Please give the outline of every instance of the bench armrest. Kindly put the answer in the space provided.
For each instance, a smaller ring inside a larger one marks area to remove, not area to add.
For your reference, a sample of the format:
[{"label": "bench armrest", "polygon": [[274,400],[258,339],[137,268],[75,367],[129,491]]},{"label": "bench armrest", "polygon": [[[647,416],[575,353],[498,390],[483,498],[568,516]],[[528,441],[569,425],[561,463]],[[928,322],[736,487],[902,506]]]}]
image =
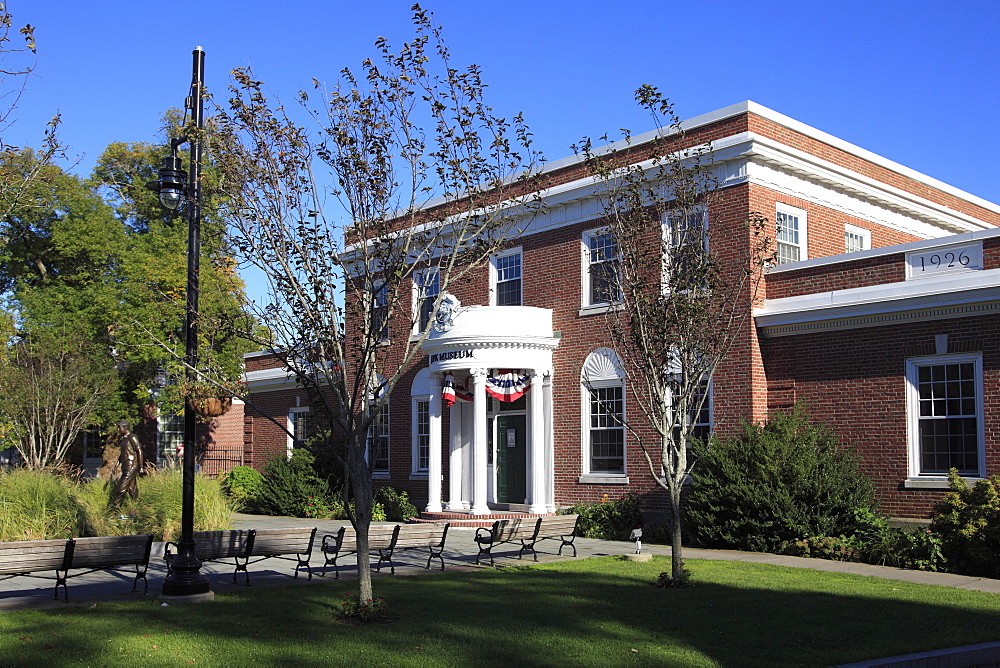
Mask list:
[{"label": "bench armrest", "polygon": [[493,542],[494,536],[492,528],[478,527],[474,538],[475,542],[483,543],[488,542]]}]

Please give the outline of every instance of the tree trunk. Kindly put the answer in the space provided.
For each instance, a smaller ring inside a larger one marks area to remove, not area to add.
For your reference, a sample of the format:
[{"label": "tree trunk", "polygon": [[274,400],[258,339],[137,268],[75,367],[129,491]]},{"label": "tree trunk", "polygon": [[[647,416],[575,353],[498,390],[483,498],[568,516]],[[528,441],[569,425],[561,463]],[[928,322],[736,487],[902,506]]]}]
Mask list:
[{"label": "tree trunk", "polygon": [[680,582],[684,580],[683,569],[682,524],[681,509],[681,486],[677,484],[676,489],[670,491],[669,495],[671,508],[671,578],[676,582]]},{"label": "tree trunk", "polygon": [[362,465],[354,467],[350,474],[355,509],[354,514],[354,526],[357,536],[357,545],[358,595],[360,604],[373,600],[369,542],[369,529],[372,518],[372,489],[367,467],[362,461]]}]

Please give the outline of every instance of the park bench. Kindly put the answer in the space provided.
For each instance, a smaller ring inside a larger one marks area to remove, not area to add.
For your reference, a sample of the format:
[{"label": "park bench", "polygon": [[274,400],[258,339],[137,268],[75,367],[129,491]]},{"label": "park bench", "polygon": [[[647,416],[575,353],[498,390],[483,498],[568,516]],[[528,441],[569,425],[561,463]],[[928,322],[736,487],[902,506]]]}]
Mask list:
[{"label": "park bench", "polygon": [[[328,567],[331,563],[335,570],[335,575],[339,580],[339,569],[337,561],[340,556],[351,554],[356,554],[358,548],[356,530],[351,526],[344,525],[336,534],[328,534],[323,537],[321,549],[325,556],[325,560],[322,575],[325,576]],[[391,557],[391,547],[395,541],[399,525],[383,525],[371,524],[369,528],[368,545],[370,554],[377,550],[379,554],[379,559],[376,565],[376,570],[380,571],[381,564],[385,561],[389,561],[391,566],[391,559],[387,557],[387,550]]]},{"label": "park bench", "polygon": [[394,566],[392,562],[392,554],[396,551],[404,551],[414,549],[429,548],[429,556],[425,568],[429,569],[433,558],[439,558],[441,565],[441,570],[444,570],[443,550],[449,526],[447,523],[413,523],[398,526],[394,540],[389,547],[380,551],[380,557],[384,554],[391,567],[391,573],[394,574]]},{"label": "park bench", "polygon": [[479,548],[475,562],[479,564],[483,553],[491,558],[491,566],[495,564],[491,549],[497,545],[518,541],[522,544],[517,557],[521,559],[525,550],[530,550],[537,562],[536,544],[540,539],[561,539],[559,555],[566,544],[573,547],[575,558],[576,550],[574,543],[578,515],[566,515],[562,516],[543,516],[536,518],[517,518],[496,520],[491,528],[479,527],[474,538]]},{"label": "park bench", "polygon": [[[42,571],[54,570],[56,583],[54,598],[58,598],[59,586],[64,588],[64,600],[68,600],[67,579],[101,570],[115,571],[130,567],[135,569],[132,591],[136,590],[139,579],[144,581],[144,595],[148,592],[146,573],[152,546],[152,535],[97,537],[33,541],[0,542],[0,577],[26,576],[52,579],[48,576],[37,574]],[[79,569],[83,572],[72,572]]]},{"label": "park bench", "polygon": [[[244,572],[246,585],[250,584],[248,565],[270,558],[282,558],[296,561],[294,577],[297,577],[300,568],[305,567],[310,579],[312,574],[309,564],[316,528],[261,529],[194,532],[195,551],[200,561],[217,561],[234,565],[233,583],[240,571]],[[165,545],[164,556],[169,570],[177,555],[178,545],[172,541]]]}]

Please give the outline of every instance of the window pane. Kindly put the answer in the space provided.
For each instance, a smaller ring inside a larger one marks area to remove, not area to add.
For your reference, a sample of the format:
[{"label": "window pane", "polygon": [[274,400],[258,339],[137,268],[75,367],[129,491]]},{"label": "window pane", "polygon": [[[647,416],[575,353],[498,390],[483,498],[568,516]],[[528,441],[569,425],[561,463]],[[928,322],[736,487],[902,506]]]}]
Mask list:
[{"label": "window pane", "polygon": [[590,392],[590,420],[591,424],[590,437],[591,454],[590,471],[598,472],[624,473],[623,387],[596,388]]},{"label": "window pane", "polygon": [[918,415],[918,441],[920,456],[920,472],[924,474],[945,474],[953,467],[964,475],[976,475],[980,474],[979,449],[979,430],[978,399],[976,395],[975,364],[968,362],[963,363],[927,365],[919,367],[917,375]]},{"label": "window pane", "polygon": [[416,401],[417,417],[417,426],[416,430],[417,444],[417,459],[416,466],[417,470],[424,471],[428,470],[429,466],[430,426],[429,401]]}]

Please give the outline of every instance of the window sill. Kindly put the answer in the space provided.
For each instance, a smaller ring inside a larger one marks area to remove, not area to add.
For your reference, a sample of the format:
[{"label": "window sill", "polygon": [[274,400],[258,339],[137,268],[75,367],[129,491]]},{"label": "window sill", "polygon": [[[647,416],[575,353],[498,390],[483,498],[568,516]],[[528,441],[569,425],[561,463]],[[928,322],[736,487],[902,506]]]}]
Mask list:
[{"label": "window sill", "polygon": [[[903,489],[949,489],[950,487],[947,478],[935,478],[927,477],[915,478],[911,477],[903,480]],[[984,478],[968,476],[963,478],[967,483],[974,484]]]},{"label": "window sill", "polygon": [[373,480],[386,480],[390,479],[390,472],[373,472],[372,477]]},{"label": "window sill", "polygon": [[411,472],[409,479],[412,480],[428,480],[430,475],[426,472]]},{"label": "window sill", "polygon": [[629,485],[629,480],[628,476],[624,474],[594,474],[593,473],[580,475],[577,483],[586,484],[598,484],[621,485]]},{"label": "window sill", "polygon": [[580,309],[578,316],[583,317],[604,314],[612,312],[624,310],[624,305],[620,303],[615,304],[604,304],[585,306]]}]

